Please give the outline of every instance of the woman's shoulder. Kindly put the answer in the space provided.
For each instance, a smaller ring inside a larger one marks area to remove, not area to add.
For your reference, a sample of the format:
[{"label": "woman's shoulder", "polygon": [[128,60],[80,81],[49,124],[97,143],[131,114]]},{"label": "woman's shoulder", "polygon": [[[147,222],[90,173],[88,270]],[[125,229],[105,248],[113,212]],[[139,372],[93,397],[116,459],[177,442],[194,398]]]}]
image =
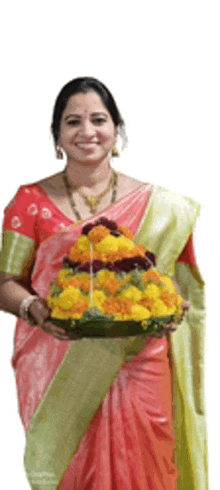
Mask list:
[{"label": "woman's shoulder", "polygon": [[36,185],[41,188],[45,190],[54,190],[54,191],[58,189],[62,186],[63,186],[62,172],[61,172],[54,174],[38,181],[31,185]]},{"label": "woman's shoulder", "polygon": [[172,190],[162,187],[158,185],[154,185],[154,194],[155,200],[163,202],[163,203],[168,205],[181,206],[179,207],[186,205],[186,206],[197,205],[195,206],[200,205],[193,198],[178,193]]},{"label": "woman's shoulder", "polygon": [[135,190],[142,185],[146,184],[145,183],[145,182],[139,180],[127,175],[120,172],[117,172],[118,176],[118,185],[120,188],[122,190],[127,194]]}]

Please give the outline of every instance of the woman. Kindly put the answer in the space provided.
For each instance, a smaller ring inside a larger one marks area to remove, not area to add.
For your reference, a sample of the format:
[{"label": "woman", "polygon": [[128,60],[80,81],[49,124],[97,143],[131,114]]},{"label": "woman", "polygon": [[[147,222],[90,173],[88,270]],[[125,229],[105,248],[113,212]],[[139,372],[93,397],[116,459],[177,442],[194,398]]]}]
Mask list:
[{"label": "woman", "polygon": [[[22,186],[5,211],[3,246],[1,257],[1,308],[18,316],[13,364],[16,374],[21,416],[27,435],[25,464],[29,480],[33,489],[57,489],[100,490],[207,489],[205,438],[205,424],[202,394],[203,366],[203,286],[193,253],[192,232],[200,207],[192,200],[115,172],[110,164],[111,156],[117,156],[117,134],[124,136],[124,124],[114,100],[108,89],[96,79],[86,77],[75,79],[64,86],[56,100],[51,127],[58,159],[66,153],[67,163],[65,170],[35,184]],[[53,324],[45,301],[51,283],[61,267],[63,258],[80,234],[85,223],[93,220],[102,215],[131,229],[139,242],[144,244],[157,255],[159,269],[177,280],[183,297],[192,304],[183,323],[173,335],[168,333],[176,327],[171,324],[161,338],[137,338],[77,341],[76,337]]]}]

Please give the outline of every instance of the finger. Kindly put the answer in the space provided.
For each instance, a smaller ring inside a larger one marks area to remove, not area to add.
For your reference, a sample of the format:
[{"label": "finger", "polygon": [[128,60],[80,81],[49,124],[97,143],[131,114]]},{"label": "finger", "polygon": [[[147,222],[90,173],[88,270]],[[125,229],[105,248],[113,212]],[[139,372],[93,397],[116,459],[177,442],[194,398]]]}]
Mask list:
[{"label": "finger", "polygon": [[61,334],[56,333],[49,331],[48,331],[45,329],[44,328],[45,333],[49,334],[47,335],[51,335],[55,338],[61,341],[70,341],[70,340],[69,336],[68,336],[64,334],[63,335]]},{"label": "finger", "polygon": [[79,338],[71,332],[69,332],[65,331],[62,327],[59,327],[55,325],[50,322],[46,322],[46,323],[42,325],[43,330],[47,333],[52,335],[56,338],[60,340],[68,341],[71,340],[79,340]]},{"label": "finger", "polygon": [[189,311],[190,307],[191,306],[189,301],[185,301],[182,305],[183,310],[188,311]]}]

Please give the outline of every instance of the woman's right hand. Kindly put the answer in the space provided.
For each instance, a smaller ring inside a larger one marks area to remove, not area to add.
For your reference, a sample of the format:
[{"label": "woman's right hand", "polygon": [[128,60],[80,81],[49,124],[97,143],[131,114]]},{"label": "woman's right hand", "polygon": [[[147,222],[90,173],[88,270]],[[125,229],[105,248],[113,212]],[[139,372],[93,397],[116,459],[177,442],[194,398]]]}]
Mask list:
[{"label": "woman's right hand", "polygon": [[62,341],[79,340],[81,339],[73,333],[71,332],[66,331],[65,329],[56,325],[51,321],[45,321],[41,327],[45,332],[52,335],[56,338]]},{"label": "woman's right hand", "polygon": [[29,308],[29,312],[31,317],[35,323],[35,325],[41,328],[47,333],[62,341],[79,340],[81,339],[73,333],[65,331],[63,328],[58,326],[54,324],[50,317],[50,311],[46,304],[46,303],[43,299],[39,298],[32,302]]}]

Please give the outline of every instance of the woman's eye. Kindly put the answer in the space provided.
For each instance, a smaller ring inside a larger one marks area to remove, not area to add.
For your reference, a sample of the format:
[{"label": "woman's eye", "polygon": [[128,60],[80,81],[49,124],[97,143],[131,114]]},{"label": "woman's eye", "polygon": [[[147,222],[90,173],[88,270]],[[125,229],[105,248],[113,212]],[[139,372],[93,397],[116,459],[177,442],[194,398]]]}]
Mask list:
[{"label": "woman's eye", "polygon": [[[93,124],[101,125],[105,123],[106,121],[106,119],[102,118],[97,118],[93,120],[92,121]],[[68,125],[73,126],[77,126],[81,124],[81,121],[77,120],[70,120],[69,122],[68,120]]]},{"label": "woman's eye", "polygon": [[70,120],[72,121],[68,121],[68,125],[75,126],[79,124],[80,122],[76,120]]},{"label": "woman's eye", "polygon": [[100,125],[106,122],[106,120],[102,118],[98,118],[94,120],[93,119],[93,123]]}]

